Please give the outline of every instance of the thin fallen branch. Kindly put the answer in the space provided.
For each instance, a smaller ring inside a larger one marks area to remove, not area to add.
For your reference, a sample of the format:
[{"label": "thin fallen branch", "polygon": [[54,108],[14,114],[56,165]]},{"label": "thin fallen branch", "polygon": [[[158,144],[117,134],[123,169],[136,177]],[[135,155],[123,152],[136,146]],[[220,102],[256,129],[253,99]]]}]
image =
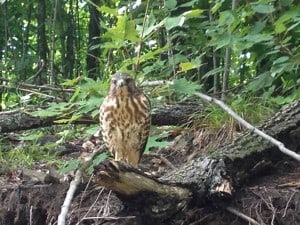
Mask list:
[{"label": "thin fallen branch", "polygon": [[[59,101],[64,101],[63,99],[55,96],[50,95],[43,93],[38,90],[29,89],[18,87],[17,89],[21,91],[27,92],[33,94],[34,94],[45,97],[52,98],[50,99],[55,99]],[[4,85],[0,85],[0,88],[12,89],[16,89],[16,87],[11,87]]]},{"label": "thin fallen branch", "polygon": [[59,91],[62,92],[74,93],[75,91],[75,89],[71,88],[63,88],[54,86],[44,85],[36,85],[25,83],[18,83],[9,79],[0,77],[0,81],[3,81],[5,83],[12,83],[16,86],[14,87],[4,84],[1,85],[2,88],[16,88],[18,89],[19,87],[23,88],[27,88],[36,89],[40,91],[41,90]]},{"label": "thin fallen branch", "polygon": [[61,208],[61,212],[58,217],[57,225],[65,225],[66,223],[66,218],[76,190],[81,181],[83,175],[85,170],[90,166],[93,160],[99,153],[103,151],[105,147],[103,146],[101,146],[95,150],[90,156],[85,158],[84,161],[81,162],[81,164],[76,172],[74,179],[70,184],[70,186],[67,193],[63,204]]},{"label": "thin fallen branch", "polygon": [[82,175],[82,171],[81,170],[77,170],[76,173],[74,180],[70,183],[70,187],[68,191],[65,199],[63,204],[61,208],[61,212],[59,216],[58,215],[58,220],[57,224],[60,225],[65,225],[67,215],[69,211],[69,209],[73,199],[75,191],[76,191],[77,187],[80,183]]},{"label": "thin fallen branch", "polygon": [[300,161],[300,155],[292,151],[285,147],[285,145],[281,142],[263,132],[246,121],[238,115],[224,103],[221,101],[206,95],[202,93],[197,92],[195,95],[206,101],[214,103],[219,106],[240,123],[252,132],[256,133],[257,134],[263,138],[267,140],[278,147],[281,152],[289,156],[298,161]]},{"label": "thin fallen branch", "polygon": [[246,215],[240,212],[232,207],[226,207],[225,209],[229,212],[246,221],[250,223],[250,224],[257,225],[261,225],[261,224],[257,222],[257,221]]}]

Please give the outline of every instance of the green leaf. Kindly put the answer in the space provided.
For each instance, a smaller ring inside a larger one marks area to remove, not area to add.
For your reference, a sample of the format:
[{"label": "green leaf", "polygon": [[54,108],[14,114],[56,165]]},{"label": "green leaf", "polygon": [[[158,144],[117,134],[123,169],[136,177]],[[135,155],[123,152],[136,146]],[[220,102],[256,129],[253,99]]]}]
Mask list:
[{"label": "green leaf", "polygon": [[242,38],[242,40],[247,40],[245,41],[252,42],[253,44],[257,43],[269,41],[273,39],[274,37],[272,35],[262,34],[252,34],[254,35],[249,34]]},{"label": "green leaf", "polygon": [[170,17],[166,18],[165,22],[164,24],[167,30],[169,30],[173,28],[178,26],[182,26],[184,24],[185,18],[184,16],[179,16],[177,17]]},{"label": "green leaf", "polygon": [[78,167],[80,162],[80,160],[76,159],[77,160],[73,160],[69,161],[67,165],[59,170],[59,172],[63,174],[67,173],[71,171],[75,171]]},{"label": "green leaf", "polygon": [[255,22],[254,26],[249,30],[248,35],[254,35],[258,34],[263,31],[264,28],[266,27],[266,23],[263,21],[259,21]]},{"label": "green leaf", "polygon": [[215,74],[219,73],[224,72],[224,68],[216,68],[211,70],[205,74],[204,75],[202,78],[203,78],[203,79]]},{"label": "green leaf", "polygon": [[118,16],[118,9],[116,8],[111,8],[107,6],[104,5],[100,7],[99,10],[100,11],[103,13],[112,14],[110,15]]},{"label": "green leaf", "polygon": [[212,46],[216,46],[216,50],[224,47],[228,47],[231,43],[232,39],[232,35],[228,32],[226,32],[220,35],[215,35],[213,39],[210,41],[210,45]]},{"label": "green leaf", "polygon": [[261,74],[260,74],[257,79],[254,80],[248,84],[247,89],[250,90],[254,91],[258,91],[264,88],[269,87],[272,85],[273,79],[269,72]]},{"label": "green leaf", "polygon": [[230,26],[235,20],[235,18],[232,12],[233,11],[230,11],[226,10],[228,11],[224,11],[220,13],[219,24],[219,26],[225,26],[223,25]]},{"label": "green leaf", "polygon": [[197,59],[190,62],[184,62],[179,64],[180,70],[180,72],[185,72],[192,69],[198,68],[201,66],[201,62],[198,57]]},{"label": "green leaf", "polygon": [[95,125],[91,126],[86,129],[85,128],[85,133],[90,136],[94,135],[95,133],[99,131],[99,125]]},{"label": "green leaf", "polygon": [[196,91],[200,89],[201,86],[198,84],[187,81],[186,78],[183,78],[179,79],[173,80],[173,82],[170,86],[170,88],[174,90],[174,91],[179,93],[191,95],[195,93]]},{"label": "green leaf", "polygon": [[164,2],[164,6],[169,9],[174,9],[176,7],[177,3],[177,1],[175,0],[165,0]]},{"label": "green leaf", "polygon": [[146,154],[150,152],[150,148],[155,147],[159,147],[161,148],[169,146],[170,143],[166,141],[157,141],[157,139],[160,139],[168,137],[168,134],[167,133],[163,133],[161,134],[153,135],[148,138],[148,141],[145,148],[145,152]]},{"label": "green leaf", "polygon": [[[140,25],[137,26],[137,30],[139,31],[139,35],[143,38],[148,37],[146,36],[154,32],[159,30],[157,25],[155,25],[156,21],[156,19],[152,12],[146,19],[144,26]],[[161,27],[164,24],[160,24]]]},{"label": "green leaf", "polygon": [[43,117],[48,117],[62,115],[64,111],[65,112],[71,110],[72,105],[70,103],[62,102],[60,103],[50,103],[48,108],[46,109],[41,109],[37,111],[28,113],[29,114],[34,116]]},{"label": "green leaf", "polygon": [[95,157],[92,164],[88,169],[88,173],[90,174],[93,173],[94,169],[94,167],[99,165],[102,162],[107,159],[109,155],[108,154],[107,152],[104,152],[100,154]]},{"label": "green leaf", "polygon": [[188,19],[191,18],[199,17],[204,11],[205,10],[199,9],[193,9],[195,10],[190,10],[183,13],[182,15]]},{"label": "green leaf", "polygon": [[292,8],[293,9],[287,11],[276,20],[274,24],[275,26],[275,32],[277,33],[281,33],[285,31],[286,31],[286,25],[291,21],[296,20],[297,17],[298,19],[300,8],[300,6],[299,6]]},{"label": "green leaf", "polygon": [[196,65],[191,62],[184,62],[186,63],[181,63],[179,64],[180,70],[180,72],[185,72],[192,69],[199,67],[199,65]]},{"label": "green leaf", "polygon": [[117,17],[118,20],[116,26],[113,27],[107,30],[107,31],[104,35],[104,37],[106,37],[110,38],[115,41],[120,41],[129,40],[134,42],[138,42],[139,40],[138,33],[136,29],[135,28],[135,23],[133,20],[129,20],[129,19],[127,14],[122,15]]},{"label": "green leaf", "polygon": [[251,6],[254,11],[260,13],[264,14],[268,14],[274,12],[275,10],[274,6],[272,5],[265,4],[253,3],[252,6]]},{"label": "green leaf", "polygon": [[22,136],[21,135],[20,140],[25,141],[36,141],[40,138],[44,136],[44,133],[42,132],[37,132],[39,133],[28,134],[30,135]]},{"label": "green leaf", "polygon": [[77,115],[71,115],[73,116],[69,119],[60,119],[55,121],[55,123],[63,124],[66,123],[70,123],[79,119],[81,116]]},{"label": "green leaf", "polygon": [[220,9],[222,5],[225,0],[219,0],[221,1],[216,1],[215,5],[211,8],[213,9],[211,9],[213,14],[214,14]]}]

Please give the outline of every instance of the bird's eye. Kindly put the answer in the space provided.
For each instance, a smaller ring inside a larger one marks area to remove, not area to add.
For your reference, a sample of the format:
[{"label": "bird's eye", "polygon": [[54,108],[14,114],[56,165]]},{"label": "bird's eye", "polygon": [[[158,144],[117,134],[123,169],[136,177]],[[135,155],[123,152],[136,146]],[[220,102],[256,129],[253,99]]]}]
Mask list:
[{"label": "bird's eye", "polygon": [[127,84],[131,82],[132,79],[130,78],[126,78],[125,80]]},{"label": "bird's eye", "polygon": [[114,84],[116,84],[117,80],[116,79],[112,79],[111,82]]}]

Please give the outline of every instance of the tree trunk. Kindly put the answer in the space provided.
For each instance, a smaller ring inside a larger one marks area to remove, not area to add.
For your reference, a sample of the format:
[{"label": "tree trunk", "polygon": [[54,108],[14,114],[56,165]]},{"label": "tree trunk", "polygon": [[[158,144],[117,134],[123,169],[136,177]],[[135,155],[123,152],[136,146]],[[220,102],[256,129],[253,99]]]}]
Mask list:
[{"label": "tree trunk", "polygon": [[87,68],[88,76],[96,80],[99,76],[99,65],[98,58],[100,54],[100,46],[96,47],[94,46],[99,44],[100,42],[100,36],[101,32],[100,27],[100,14],[98,10],[95,6],[96,5],[100,5],[100,1],[98,0],[91,0],[92,4],[88,4],[89,6],[90,17],[89,20],[89,34],[88,47],[87,60],[86,58],[87,64]]},{"label": "tree trunk", "polygon": [[41,71],[34,77],[33,83],[41,85],[47,83],[46,78],[44,77],[47,70],[47,65],[46,67],[48,61],[47,52],[48,54],[48,49],[45,25],[46,27],[46,5],[45,0],[42,0],[38,2],[38,29],[37,33],[38,43],[38,52],[40,63],[40,67],[42,67]]}]

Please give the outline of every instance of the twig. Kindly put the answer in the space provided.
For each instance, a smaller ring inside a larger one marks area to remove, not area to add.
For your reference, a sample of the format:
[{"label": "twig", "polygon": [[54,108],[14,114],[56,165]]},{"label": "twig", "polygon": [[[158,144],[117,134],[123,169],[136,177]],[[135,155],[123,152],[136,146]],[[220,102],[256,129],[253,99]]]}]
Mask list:
[{"label": "twig", "polygon": [[109,216],[110,212],[109,204],[110,196],[112,192],[111,190],[110,190],[107,197],[105,205],[103,211],[103,216]]},{"label": "twig", "polygon": [[59,216],[58,215],[58,220],[57,224],[60,225],[65,225],[67,215],[76,190],[78,185],[79,185],[82,177],[82,172],[81,170],[77,170],[75,176],[74,180],[70,183],[70,186],[63,204],[61,208],[61,212]]},{"label": "twig", "polygon": [[90,156],[85,158],[83,163],[82,161],[81,164],[79,168],[76,172],[74,180],[70,183],[70,187],[69,188],[65,199],[63,204],[61,208],[61,212],[59,216],[58,215],[58,220],[57,225],[65,225],[66,221],[67,214],[68,212],[74,196],[74,194],[81,180],[83,172],[90,166],[93,160],[105,147],[104,145],[102,146],[101,146],[93,152]]},{"label": "twig", "polygon": [[[86,186],[84,190],[81,198],[79,204],[79,208],[81,208],[82,202],[86,192],[87,192],[88,186],[89,188],[90,183],[92,180],[93,175],[91,175]],[[88,215],[89,212],[92,206],[91,206],[87,213],[84,215]],[[78,218],[80,218],[79,211],[78,213]],[[80,222],[79,220],[78,225]]]},{"label": "twig", "polygon": [[[68,89],[55,86],[43,85],[37,85],[25,83],[19,83],[6,78],[1,78],[0,76],[0,81],[6,82],[8,83],[12,83],[18,87],[15,87],[15,88],[19,87],[28,88],[36,89],[41,90],[59,91],[65,92],[74,93],[75,90],[72,88],[68,88]],[[4,84],[0,85],[4,88],[12,88],[12,86],[6,85]]]},{"label": "twig", "polygon": [[170,81],[162,80],[157,80],[153,81],[144,81],[138,86],[142,87],[151,86],[149,87],[153,86],[157,86],[169,83],[171,83]]},{"label": "twig", "polygon": [[239,122],[246,127],[246,128],[262,137],[278,147],[281,152],[289,156],[298,161],[300,161],[300,155],[292,151],[285,147],[283,143],[268,135],[255,127],[246,121],[238,115],[224,103],[221,101],[201,93],[197,92],[196,91],[195,95],[206,101],[214,103],[219,106],[223,109],[230,115]]},{"label": "twig", "polygon": [[261,225],[261,224],[257,222],[257,221],[250,217],[246,215],[241,212],[240,212],[232,207],[226,207],[225,209],[229,212],[248,222],[254,225]]},{"label": "twig", "polygon": [[291,195],[288,201],[284,210],[284,212],[282,216],[283,217],[285,217],[287,212],[288,207],[290,203],[290,202],[294,196],[296,192],[297,193],[298,192],[294,191]]},{"label": "twig", "polygon": [[[58,97],[45,94],[37,90],[36,91],[34,90],[22,88],[18,87],[19,88],[16,88],[18,90],[31,93],[34,94],[46,97],[54,99],[58,99],[58,100],[62,101],[64,100]],[[4,85],[0,85],[0,88],[14,89],[15,87],[11,87]]]},{"label": "twig", "polygon": [[[87,219],[87,216],[93,208],[97,202],[99,198],[103,192],[105,188],[103,187],[102,187],[97,196],[95,200],[88,210],[85,214],[82,219],[80,219],[76,225],[79,225],[86,217]],[[79,219],[79,216],[78,217]]]},{"label": "twig", "polygon": [[108,217],[102,216],[104,217],[87,217],[82,220],[86,220],[97,219],[114,220],[127,219],[132,219],[136,218],[136,216],[132,216],[120,217]]}]

